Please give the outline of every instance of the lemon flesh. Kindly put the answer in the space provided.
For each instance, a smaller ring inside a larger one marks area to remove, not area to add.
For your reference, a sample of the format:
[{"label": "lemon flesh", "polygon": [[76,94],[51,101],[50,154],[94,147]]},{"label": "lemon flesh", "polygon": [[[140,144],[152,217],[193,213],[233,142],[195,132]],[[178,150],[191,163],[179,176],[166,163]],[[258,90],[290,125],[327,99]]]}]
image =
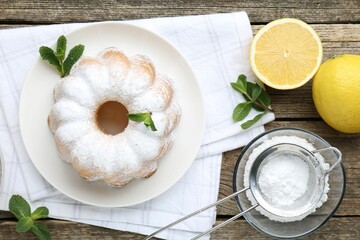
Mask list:
[{"label": "lemon flesh", "polygon": [[274,20],[262,28],[256,35],[252,43],[250,54],[251,65],[254,72],[260,80],[269,86],[278,89],[293,89],[302,86],[312,78],[320,66],[323,54],[321,42],[317,34],[309,25],[302,21],[290,18]]},{"label": "lemon flesh", "polygon": [[360,55],[353,55],[348,54],[344,55],[341,55],[328,60],[322,64],[319,70],[315,75],[312,88],[314,103],[318,112],[325,122],[336,130],[346,133],[355,133],[360,132]]}]

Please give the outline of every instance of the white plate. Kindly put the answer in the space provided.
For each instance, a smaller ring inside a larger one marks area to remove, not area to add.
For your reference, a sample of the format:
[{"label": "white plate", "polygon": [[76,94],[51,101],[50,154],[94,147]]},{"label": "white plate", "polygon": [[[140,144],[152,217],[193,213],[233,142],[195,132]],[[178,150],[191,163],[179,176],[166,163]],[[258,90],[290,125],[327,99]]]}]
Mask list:
[{"label": "white plate", "polygon": [[69,48],[79,43],[85,45],[84,55],[94,56],[103,49],[109,47],[118,47],[124,51],[130,56],[137,53],[145,54],[153,61],[158,71],[169,75],[173,80],[179,102],[182,109],[182,114],[180,122],[174,133],[175,139],[172,149],[161,161],[157,172],[150,178],[131,181],[127,186],[120,188],[113,188],[98,182],[88,182],[82,179],[69,164],[61,160],[57,154],[54,138],[48,127],[47,120],[48,114],[54,103],[53,96],[53,89],[55,84],[60,78],[58,73],[50,65],[39,58],[26,80],[23,90],[20,103],[20,127],[23,140],[29,155],[35,166],[43,177],[54,187],[66,195],[78,201],[92,205],[106,207],[120,207],[138,204],[156,197],[174,185],[185,173],[193,161],[200,146],[204,129],[204,112],[200,89],[194,74],[186,59],[176,48],[163,38],[145,29],[129,24],[107,22],[88,25],[67,35]]}]

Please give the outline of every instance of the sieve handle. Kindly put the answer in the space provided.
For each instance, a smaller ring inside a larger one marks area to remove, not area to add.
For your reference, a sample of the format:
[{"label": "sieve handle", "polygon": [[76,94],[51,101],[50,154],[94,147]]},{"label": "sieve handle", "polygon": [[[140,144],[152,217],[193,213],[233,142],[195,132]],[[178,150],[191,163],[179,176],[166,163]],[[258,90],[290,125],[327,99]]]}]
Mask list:
[{"label": "sieve handle", "polygon": [[335,152],[338,158],[338,160],[332,165],[330,167],[325,173],[327,174],[332,171],[334,167],[338,165],[342,160],[342,153],[337,148],[333,147],[327,147],[329,148],[325,148],[317,150],[312,151],[312,153],[316,153],[326,151],[331,150]]},{"label": "sieve handle", "polygon": [[[225,201],[232,197],[236,196],[241,193],[251,188],[247,187],[228,196],[216,202],[204,207],[185,216],[171,223],[160,229],[145,237],[144,240],[146,240],[150,239],[156,235],[164,230],[169,228],[191,217],[200,213]],[[205,232],[201,233],[193,238],[191,240],[196,239],[200,238],[200,237],[210,233],[240,217],[244,214],[260,205],[256,204],[249,208],[233,217],[222,223],[210,229]]]}]

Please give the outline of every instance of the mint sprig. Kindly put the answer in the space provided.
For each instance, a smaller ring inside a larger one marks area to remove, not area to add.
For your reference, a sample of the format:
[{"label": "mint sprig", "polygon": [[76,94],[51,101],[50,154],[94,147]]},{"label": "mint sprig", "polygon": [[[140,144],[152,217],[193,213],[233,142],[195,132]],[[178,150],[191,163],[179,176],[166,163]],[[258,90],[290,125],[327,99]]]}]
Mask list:
[{"label": "mint sprig", "polygon": [[39,49],[40,56],[41,56],[43,60],[47,61],[57,69],[62,77],[63,77],[67,76],[70,72],[71,69],[75,63],[79,60],[83,53],[85,48],[84,45],[80,44],[72,48],[69,52],[68,56],[65,58],[66,51],[67,45],[67,41],[66,37],[63,35],[58,38],[57,42],[56,51],[46,46],[41,46]]},{"label": "mint sprig", "polygon": [[143,122],[146,127],[151,127],[149,128],[153,131],[157,131],[157,130],[153,121],[151,117],[151,113],[135,113],[133,114],[128,114],[128,118],[132,121],[139,122]]},{"label": "mint sprig", "polygon": [[254,118],[245,122],[241,124],[242,129],[247,129],[249,128],[263,117],[266,113],[271,112],[275,112],[270,107],[271,99],[267,92],[257,83],[248,82],[247,78],[244,74],[240,74],[236,82],[232,82],[231,85],[233,89],[242,94],[246,101],[237,105],[233,111],[232,117],[235,122],[239,122],[246,118],[252,109],[261,112],[254,117]]},{"label": "mint sprig", "polygon": [[24,198],[19,195],[14,195],[10,198],[9,205],[9,209],[12,214],[19,220],[16,225],[16,232],[22,233],[30,231],[34,233],[40,240],[47,240],[52,238],[50,232],[45,224],[35,222],[35,220],[48,217],[49,211],[46,207],[40,207],[36,209],[32,214],[31,209],[29,204]]}]

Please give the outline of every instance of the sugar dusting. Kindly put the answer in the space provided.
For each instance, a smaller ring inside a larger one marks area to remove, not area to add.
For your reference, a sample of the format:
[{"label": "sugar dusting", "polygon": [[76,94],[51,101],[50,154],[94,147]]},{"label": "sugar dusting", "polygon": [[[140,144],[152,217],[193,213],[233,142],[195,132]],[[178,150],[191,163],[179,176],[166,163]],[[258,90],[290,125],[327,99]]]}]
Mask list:
[{"label": "sugar dusting", "polygon": [[278,156],[267,163],[261,168],[260,172],[259,181],[259,185],[261,190],[271,201],[275,207],[280,207],[287,206],[291,205],[305,193],[308,187],[309,172],[309,168],[307,164],[299,157],[295,155],[289,154]]},{"label": "sugar dusting", "polygon": [[[55,137],[60,156],[63,160],[71,162],[80,175],[89,180],[96,180],[101,179],[114,186],[123,186],[134,177],[145,177],[156,169],[158,160],[170,149],[173,141],[172,131],[177,125],[180,115],[180,109],[173,95],[173,89],[171,81],[165,75],[157,74],[154,65],[146,56],[136,55],[128,59],[125,54],[116,48],[110,48],[102,51],[97,58],[85,57],[79,60],[68,77],[61,79],[54,89],[54,96],[56,101],[49,115],[49,126]],[[100,131],[95,122],[95,115],[98,105],[108,101],[117,101],[126,106],[129,112],[134,113],[146,111],[152,112],[154,121],[159,131],[153,133],[141,123],[130,122],[122,133],[115,135],[108,135]]]}]

